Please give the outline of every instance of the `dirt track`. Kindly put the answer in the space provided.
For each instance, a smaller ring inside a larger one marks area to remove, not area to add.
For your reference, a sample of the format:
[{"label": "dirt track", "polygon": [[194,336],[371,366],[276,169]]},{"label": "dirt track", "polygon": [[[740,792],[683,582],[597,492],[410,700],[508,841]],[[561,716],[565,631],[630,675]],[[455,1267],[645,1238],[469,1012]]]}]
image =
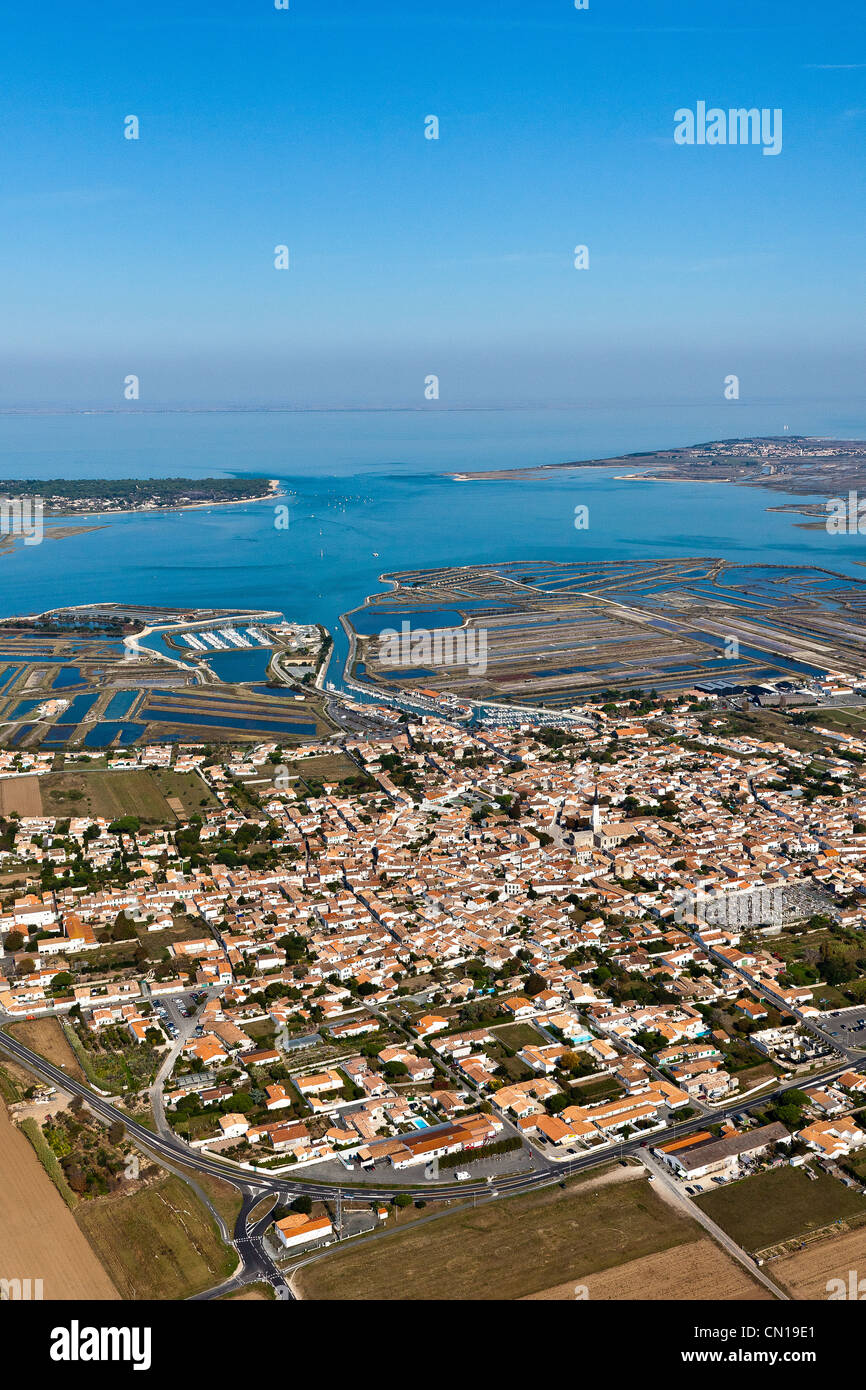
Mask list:
[{"label": "dirt track", "polygon": [[4,1104],[0,1101],[0,1278],[42,1280],[44,1299],[101,1300],[118,1299],[117,1293],[75,1220],[42,1167],[27,1139],[10,1121]]}]

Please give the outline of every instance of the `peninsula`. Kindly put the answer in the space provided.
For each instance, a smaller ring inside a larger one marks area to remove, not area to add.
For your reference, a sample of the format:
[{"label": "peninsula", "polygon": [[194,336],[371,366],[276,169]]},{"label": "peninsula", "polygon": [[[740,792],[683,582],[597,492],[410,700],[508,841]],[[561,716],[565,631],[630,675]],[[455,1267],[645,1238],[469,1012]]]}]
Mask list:
[{"label": "peninsula", "polygon": [[[866,441],[820,438],[785,434],[778,436],[720,440],[685,447],[514,469],[456,473],[449,475],[457,482],[536,478],[547,473],[590,468],[623,468],[622,480],[724,483],[762,488],[804,497],[837,497],[866,487]],[[823,506],[815,501],[781,506],[767,510],[799,511],[808,516],[824,515]]]},{"label": "peninsula", "polygon": [[9,479],[3,483],[3,495],[7,497],[25,497],[41,501],[46,515],[93,514],[156,510],[179,510],[213,505],[234,504],[262,500],[278,494],[279,480],[259,478],[210,477],[198,479],[176,478],[66,479]]}]

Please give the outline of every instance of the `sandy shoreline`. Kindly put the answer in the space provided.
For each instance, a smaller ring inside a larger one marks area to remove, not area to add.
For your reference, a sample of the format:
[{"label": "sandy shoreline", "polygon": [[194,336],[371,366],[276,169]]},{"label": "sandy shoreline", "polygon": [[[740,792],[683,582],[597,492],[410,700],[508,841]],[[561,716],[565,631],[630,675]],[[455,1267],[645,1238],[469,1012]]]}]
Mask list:
[{"label": "sandy shoreline", "polygon": [[63,518],[69,520],[97,517],[101,518],[126,515],[152,514],[157,515],[167,513],[215,507],[224,507],[270,501],[288,495],[280,489],[279,479],[269,479],[269,491],[263,495],[222,500],[172,504],[157,507],[143,506],[120,509],[105,509],[85,512],[81,511],[46,510],[42,513],[44,518]]}]

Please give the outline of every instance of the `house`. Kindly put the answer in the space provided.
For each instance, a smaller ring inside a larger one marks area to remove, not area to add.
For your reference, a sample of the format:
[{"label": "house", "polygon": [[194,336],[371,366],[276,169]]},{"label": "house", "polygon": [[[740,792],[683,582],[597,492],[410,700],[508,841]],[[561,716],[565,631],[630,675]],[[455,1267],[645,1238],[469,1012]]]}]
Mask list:
[{"label": "house", "polygon": [[230,1139],[243,1137],[249,1128],[249,1124],[243,1115],[236,1113],[230,1113],[220,1117],[218,1122],[223,1134],[223,1138]]},{"label": "house", "polygon": [[323,1092],[330,1092],[343,1089],[346,1083],[344,1079],[335,1068],[329,1068],[322,1072],[294,1077],[294,1084],[302,1096],[317,1095]]},{"label": "house", "polygon": [[526,998],[522,996],[514,996],[503,1001],[502,1006],[503,1011],[509,1013],[516,1019],[523,1019],[531,1017],[535,1014],[536,1010],[535,1006]]},{"label": "house", "polygon": [[796,1137],[811,1149],[827,1158],[834,1158],[846,1155],[854,1148],[860,1148],[866,1141],[866,1135],[849,1116],[814,1122],[798,1132]]},{"label": "house", "polygon": [[267,1110],[273,1110],[287,1107],[294,1104],[294,1098],[281,1084],[273,1084],[265,1087],[266,1103]]},{"label": "house", "polygon": [[299,1213],[292,1213],[274,1224],[274,1230],[279,1241],[286,1248],[292,1248],[310,1241],[325,1239],[333,1234],[333,1226],[328,1216],[316,1217]]},{"label": "house", "polygon": [[416,1034],[421,1038],[425,1038],[433,1034],[441,1031],[449,1026],[449,1020],[443,1016],[435,1015],[426,1015],[416,1021],[414,1026]]}]

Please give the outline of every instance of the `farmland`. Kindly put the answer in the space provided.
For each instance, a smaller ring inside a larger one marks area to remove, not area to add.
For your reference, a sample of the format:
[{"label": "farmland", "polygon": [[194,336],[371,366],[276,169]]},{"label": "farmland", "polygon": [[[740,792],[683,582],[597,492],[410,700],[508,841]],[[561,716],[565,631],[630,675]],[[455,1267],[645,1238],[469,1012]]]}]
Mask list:
[{"label": "farmland", "polygon": [[803,1235],[839,1220],[866,1215],[866,1199],[820,1171],[813,1182],[802,1169],[782,1166],[725,1186],[696,1199],[699,1206],[740,1245],[749,1252],[760,1251],[786,1240]]},{"label": "farmland", "polygon": [[859,1271],[866,1269],[866,1226],[836,1236],[816,1241],[802,1250],[774,1261],[769,1270],[774,1280],[781,1285],[796,1299],[812,1300],[828,1298],[828,1282],[839,1278],[848,1284],[850,1270]]},{"label": "farmland", "polygon": [[28,1140],[11,1122],[4,1105],[0,1101],[0,1171],[4,1175],[0,1187],[0,1230],[2,1234],[3,1278],[42,1278],[45,1299],[98,1300],[117,1299],[118,1293],[38,1159]]},{"label": "farmland", "polygon": [[771,1300],[769,1291],[750,1277],[747,1272],[709,1239],[703,1238],[585,1276],[578,1274],[577,1279],[529,1296],[535,1300],[575,1300],[575,1284],[585,1286],[587,1298],[592,1301],[630,1301],[638,1298],[642,1301],[706,1301]]},{"label": "farmland", "polygon": [[[178,797],[182,803],[189,794],[186,779],[173,774],[174,781],[165,783],[165,790],[152,772],[147,769],[111,770],[98,769],[78,770],[69,768],[61,772],[47,774],[40,779],[43,813],[52,816],[87,815],[111,820],[124,816],[134,816],[144,823],[159,824],[173,824],[179,819],[168,803],[167,796]],[[207,794],[204,785],[196,779],[200,788],[199,799]]]},{"label": "farmland", "polygon": [[692,1222],[671,1214],[641,1177],[634,1178],[625,1170],[612,1169],[613,1175],[626,1181],[574,1182],[564,1191],[556,1187],[451,1214],[369,1242],[353,1250],[328,1257],[303,1269],[295,1282],[304,1299],[379,1300],[444,1300],[516,1299],[692,1241],[700,1232]]}]

